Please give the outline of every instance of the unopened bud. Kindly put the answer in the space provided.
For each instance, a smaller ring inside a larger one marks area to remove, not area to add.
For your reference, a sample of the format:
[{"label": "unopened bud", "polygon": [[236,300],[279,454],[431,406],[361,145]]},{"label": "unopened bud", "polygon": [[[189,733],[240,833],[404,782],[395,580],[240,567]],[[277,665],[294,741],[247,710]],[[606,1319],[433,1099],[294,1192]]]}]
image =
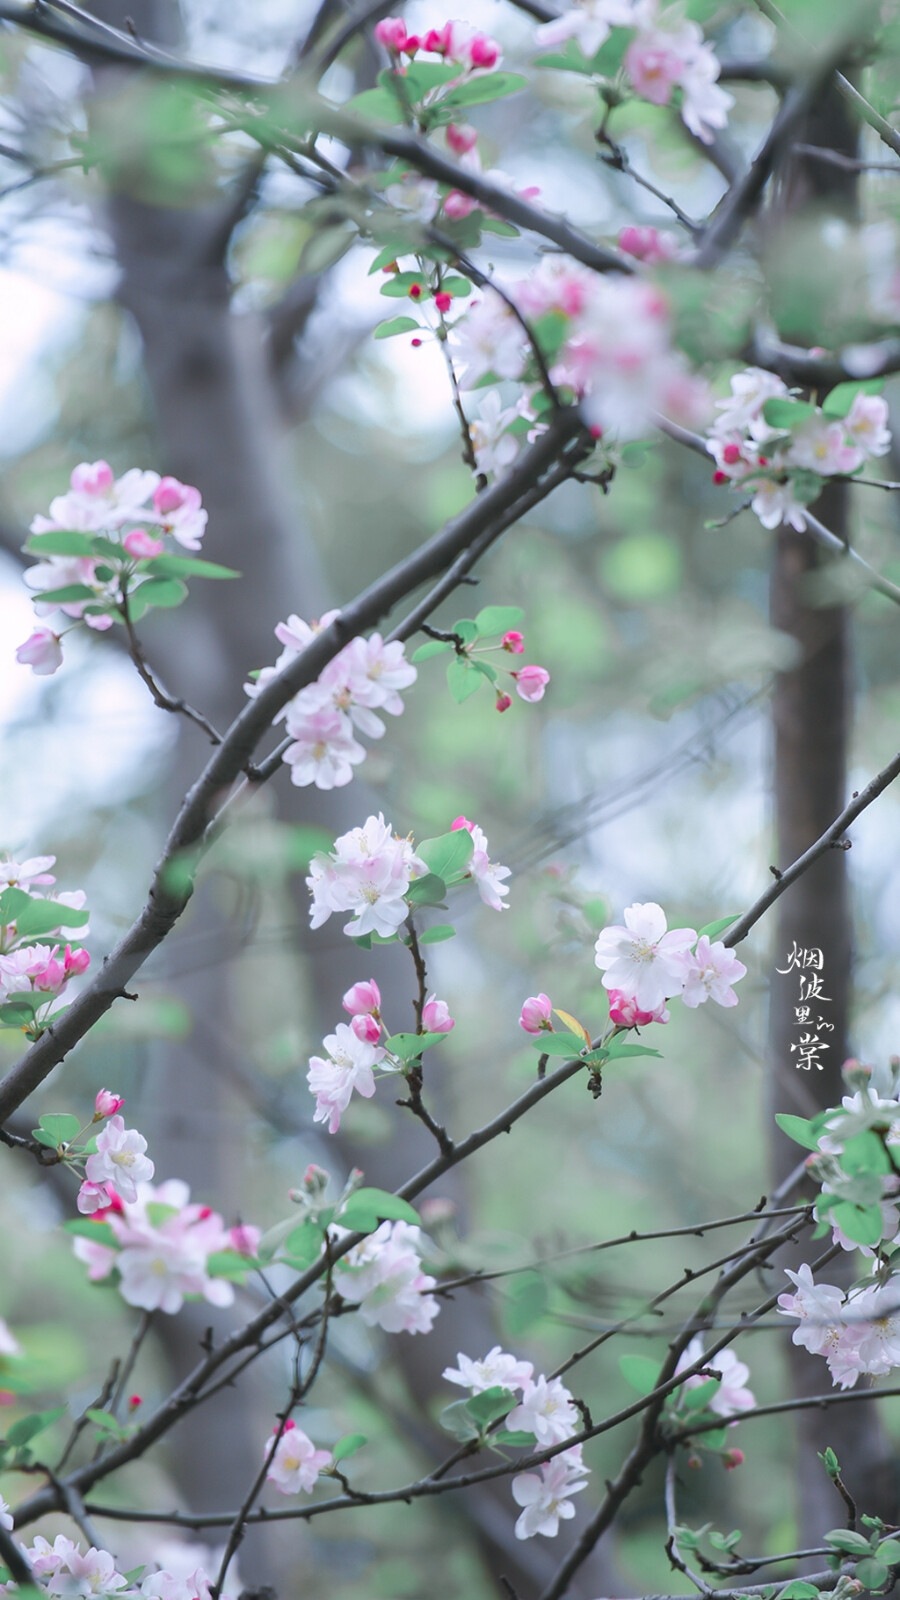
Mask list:
[{"label": "unopened bud", "polygon": [[722,1457],[723,1464],[726,1470],[733,1470],[744,1462],[745,1458],[744,1452],[738,1448],[734,1448],[723,1452]]}]

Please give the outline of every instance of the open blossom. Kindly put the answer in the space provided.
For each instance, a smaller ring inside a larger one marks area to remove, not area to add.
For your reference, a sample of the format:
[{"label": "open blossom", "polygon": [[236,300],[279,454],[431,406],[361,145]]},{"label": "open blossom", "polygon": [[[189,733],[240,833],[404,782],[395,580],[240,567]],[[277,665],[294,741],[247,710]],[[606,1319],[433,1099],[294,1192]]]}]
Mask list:
[{"label": "open blossom", "polygon": [[345,1300],[357,1306],[366,1325],[379,1326],[388,1332],[428,1333],[440,1308],[437,1299],[428,1292],[437,1281],[422,1271],[420,1256],[422,1236],[419,1227],[400,1221],[387,1221],[335,1263],[335,1287]]},{"label": "open blossom", "polygon": [[719,63],[712,48],[703,38],[702,31],[695,22],[682,20],[676,9],[659,18],[659,25],[640,31],[630,43],[624,59],[624,67],[639,95],[655,105],[668,105],[675,87],[683,89],[682,117],[687,127],[704,143],[711,143],[715,130],[725,126],[733,97],[718,85]]},{"label": "open blossom", "polygon": [[527,702],[536,702],[542,699],[551,675],[542,667],[535,665],[527,665],[513,673],[518,695]]},{"label": "open blossom", "polygon": [[670,1014],[666,1006],[662,1004],[652,1011],[644,1011],[638,1007],[634,998],[616,989],[610,989],[609,994],[609,1018],[615,1025],[628,1028],[644,1026],[652,1022],[667,1023],[670,1019]]},{"label": "open blossom", "polygon": [[11,859],[0,859],[0,889],[8,887],[19,887],[29,891],[34,885],[49,885],[56,881],[54,876],[46,870],[56,862],[55,856],[43,856],[29,859],[21,863]]},{"label": "open blossom", "polygon": [[824,416],[815,415],[792,430],[790,446],[783,458],[787,464],[800,466],[823,475],[851,474],[860,466],[865,458],[862,450],[845,440],[845,426],[840,422],[829,422]]},{"label": "open blossom", "polygon": [[652,13],[652,0],[580,0],[577,4],[549,22],[538,27],[535,33],[536,42],[543,47],[554,47],[571,38],[575,38],[584,56],[590,60],[605,42],[612,26],[620,25],[628,27],[637,26]]},{"label": "open blossom", "polygon": [[454,324],[451,339],[461,369],[460,382],[464,389],[472,389],[486,373],[492,372],[499,378],[518,379],[524,371],[529,351],[528,341],[521,324],[505,301],[494,290],[486,289],[482,299],[469,304],[464,318]]},{"label": "open blossom", "polygon": [[705,934],[699,940],[694,953],[685,952],[682,958],[682,970],[684,981],[682,996],[685,1005],[693,1009],[710,999],[725,1007],[732,1007],[738,1003],[738,998],[731,986],[746,975],[747,969],[721,941],[711,942]]},{"label": "open blossom", "polygon": [[314,857],[306,883],[312,895],[311,926],[317,928],[333,913],[351,911],[354,917],[344,926],[344,932],[353,937],[360,937],[372,931],[388,938],[405,920],[409,909],[404,897],[414,876],[424,876],[428,868],[416,856],[409,840],[396,838],[380,813],[377,818],[369,817],[364,825],[338,838],[331,855]]},{"label": "open blossom", "polygon": [[36,675],[52,675],[62,663],[63,658],[59,635],[46,627],[39,627],[33,631],[29,638],[16,649],[16,660],[22,664],[30,666]]},{"label": "open blossom", "polygon": [[538,1473],[524,1473],[512,1478],[511,1490],[515,1503],[524,1508],[515,1525],[516,1538],[525,1539],[539,1534],[549,1537],[557,1536],[560,1521],[574,1518],[575,1510],[569,1497],[587,1487],[587,1470],[583,1464],[580,1447],[576,1446],[542,1464]]},{"label": "open blossom", "polygon": [[503,905],[503,898],[509,891],[503,880],[511,876],[510,869],[490,861],[488,851],[488,842],[481,828],[461,815],[451,825],[451,832],[465,827],[472,835],[474,847],[468,866],[469,873],[475,881],[482,901],[492,909],[499,911],[508,908]]},{"label": "open blossom", "polygon": [[546,1446],[563,1441],[578,1430],[579,1417],[569,1391],[558,1378],[548,1379],[542,1375],[535,1379],[530,1379],[525,1383],[521,1403],[507,1416],[506,1425],[511,1431],[525,1431],[533,1433],[539,1445]]},{"label": "open blossom", "polygon": [[129,1588],[128,1581],[117,1569],[115,1559],[110,1552],[93,1547],[82,1553],[73,1541],[61,1534],[56,1537],[52,1546],[40,1535],[35,1538],[34,1545],[26,1553],[35,1577],[43,1580],[50,1595],[107,1596]]},{"label": "open blossom", "polygon": [[[707,1403],[707,1408],[722,1417],[728,1417],[753,1408],[756,1402],[753,1394],[746,1386],[749,1375],[749,1367],[739,1360],[734,1351],[726,1347],[709,1357],[708,1364],[711,1372],[721,1373],[720,1387]],[[702,1358],[703,1354],[703,1344],[701,1336],[697,1335],[690,1342],[680,1357],[676,1370],[676,1375]],[[686,1379],[683,1386],[686,1390],[697,1387],[709,1381],[709,1376],[697,1373]]]},{"label": "open blossom", "polygon": [[157,519],[145,506],[160,482],[159,474],[134,468],[116,480],[107,462],[99,461],[91,464],[82,463],[72,471],[69,491],[51,501],[49,518],[38,514],[32,521],[30,531],[34,533],[63,530],[94,532],[117,530],[127,523]]},{"label": "open blossom", "polygon": [[276,1444],[274,1436],[267,1441],[264,1453],[269,1462],[266,1478],[285,1494],[311,1492],[321,1471],[332,1463],[331,1451],[317,1449],[304,1431],[288,1420]]},{"label": "open blossom", "polygon": [[157,1187],[140,1182],[134,1203],[118,1201],[102,1214],[116,1239],[115,1247],[77,1236],[73,1241],[74,1254],[88,1267],[91,1280],[101,1281],[116,1267],[120,1275],[119,1290],[127,1304],[174,1313],[180,1310],[186,1296],[198,1296],[217,1306],[231,1305],[235,1289],[227,1279],[209,1276],[206,1268],[209,1256],[230,1249],[229,1235],[220,1216],[209,1208],[190,1202],[190,1188],[180,1180],[168,1180]]},{"label": "open blossom", "polygon": [[552,1031],[552,1024],[551,1019],[553,1008],[549,997],[544,992],[538,995],[530,997],[523,1003],[519,1020],[519,1026],[525,1031],[531,1034],[537,1034],[543,1031]]},{"label": "open blossom", "polygon": [[666,916],[657,903],[633,904],[624,911],[625,926],[615,925],[603,930],[595,943],[595,963],[604,973],[602,983],[608,990],[620,990],[627,996],[631,996],[642,1011],[653,1012],[668,998],[681,992],[684,982],[681,955],[690,949],[697,939],[695,930],[685,928],[667,931]]},{"label": "open blossom", "polygon": [[307,1078],[311,1092],[315,1095],[317,1103],[314,1122],[328,1122],[328,1130],[332,1135],[339,1130],[341,1114],[347,1109],[354,1090],[367,1099],[375,1093],[375,1082],[372,1067],[384,1058],[384,1050],[359,1034],[351,1025],[337,1024],[335,1033],[326,1037],[324,1043],[328,1058],[312,1057]]},{"label": "open blossom", "polygon": [[880,396],[859,393],[855,397],[850,410],[844,421],[844,427],[851,442],[858,445],[864,456],[877,457],[886,454],[890,448],[891,434],[888,425],[888,403]]},{"label": "open blossom", "polygon": [[125,1203],[137,1200],[137,1184],[149,1182],[154,1174],[154,1163],[146,1156],[147,1142],[135,1129],[126,1130],[122,1116],[113,1115],[106,1126],[96,1137],[97,1151],[86,1159],[86,1176],[91,1185],[109,1185]]},{"label": "open blossom", "polygon": [[284,752],[283,760],[291,767],[291,780],[300,787],[312,784],[323,790],[344,786],[352,780],[354,767],[365,759],[365,749],[353,738],[347,719],[337,712],[325,710],[311,714],[305,713],[298,717],[293,714],[294,708],[289,705],[286,727],[293,741]]},{"label": "open blossom", "polygon": [[442,1376],[448,1381],[477,1394],[498,1386],[512,1391],[523,1388],[531,1380],[533,1372],[532,1363],[518,1360],[498,1345],[492,1348],[482,1360],[473,1360],[460,1351],[457,1356],[458,1367],[444,1369]]}]

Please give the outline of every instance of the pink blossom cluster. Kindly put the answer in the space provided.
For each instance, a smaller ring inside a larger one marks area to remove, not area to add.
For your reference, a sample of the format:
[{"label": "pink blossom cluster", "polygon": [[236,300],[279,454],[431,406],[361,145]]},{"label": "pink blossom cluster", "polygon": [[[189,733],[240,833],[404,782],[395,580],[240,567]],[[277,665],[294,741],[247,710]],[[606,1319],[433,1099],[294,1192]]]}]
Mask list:
[{"label": "pink blossom cluster", "polygon": [[[371,738],[382,738],[386,726],[377,712],[400,715],[404,709],[400,691],[413,685],[418,671],[406,659],[402,642],[385,643],[379,633],[367,637],[355,637],[326,667],[316,682],[294,696],[280,714],[292,741],[282,757],[291,769],[291,781],[298,786],[314,785],[323,790],[344,786],[353,778],[353,767],[365,760],[365,750],[355,737],[355,729]],[[284,648],[274,667],[262,669],[255,682],[244,686],[252,697],[305,649],[318,633],[340,615],[335,609],[310,625],[294,614],[274,630]]]},{"label": "pink blossom cluster", "polygon": [[510,892],[504,881],[512,875],[510,869],[490,859],[488,841],[481,827],[463,816],[459,816],[451,823],[451,832],[465,827],[472,836],[474,847],[468,866],[468,875],[475,882],[481,899],[490,908],[497,911],[508,909],[503,903],[503,898]]},{"label": "pink blossom cluster", "polygon": [[332,1464],[331,1451],[317,1450],[307,1434],[290,1419],[285,1422],[282,1431],[276,1426],[264,1449],[264,1457],[270,1463],[265,1477],[283,1494],[310,1493],[314,1487],[321,1472]]},{"label": "pink blossom cluster", "polygon": [[447,21],[439,29],[431,28],[421,35],[409,34],[402,18],[389,17],[377,22],[374,31],[375,39],[387,49],[396,62],[403,56],[411,59],[421,52],[437,55],[446,61],[458,64],[466,75],[492,70],[502,61],[502,52],[497,41],[458,21]]},{"label": "pink blossom cluster", "polygon": [[632,1026],[651,1021],[666,1021],[665,1000],[677,995],[692,1010],[710,999],[727,1008],[737,1004],[737,997],[732,986],[746,974],[746,968],[724,944],[688,928],[668,930],[665,912],[655,903],[634,904],[624,911],[624,925],[613,925],[603,930],[595,943],[595,964],[604,974],[602,983],[610,992],[610,1016],[622,1026]]},{"label": "pink blossom cluster", "polygon": [[856,1288],[847,1293],[836,1286],[824,1283],[815,1284],[810,1266],[802,1264],[797,1273],[785,1270],[795,1286],[795,1292],[779,1295],[778,1306],[781,1313],[798,1321],[791,1337],[794,1343],[825,1357],[833,1382],[846,1389],[855,1386],[860,1374],[883,1375],[900,1365],[900,1275],[894,1274],[887,1281]]},{"label": "pink blossom cluster", "polygon": [[258,1242],[258,1232],[247,1225],[228,1231],[220,1215],[207,1206],[190,1202],[190,1190],[185,1182],[173,1178],[156,1187],[144,1182],[138,1183],[135,1201],[126,1203],[108,1191],[108,1208],[93,1215],[107,1225],[116,1239],[114,1245],[78,1235],[73,1242],[74,1254],[87,1266],[89,1279],[101,1282],[117,1271],[119,1291],[127,1304],[173,1314],[180,1310],[186,1297],[201,1298],[218,1307],[232,1304],[234,1286],[228,1279],[209,1275],[208,1258],[223,1251],[246,1255],[246,1246]]},{"label": "pink blossom cluster", "polygon": [[[142,562],[166,553],[166,535],[188,551],[199,551],[208,519],[198,490],[173,478],[133,467],[117,480],[109,464],[103,460],[79,465],[71,473],[69,490],[51,501],[49,516],[36,515],[31,524],[31,534],[78,533],[100,535],[122,551],[118,557],[107,549],[101,556],[48,554],[24,573],[26,584],[36,593],[35,612],[40,618],[58,611],[96,630],[109,629],[121,599],[121,578],[127,574],[130,590],[140,586]],[[62,664],[61,634],[45,626],[37,628],[15,653],[18,661],[31,666],[36,675],[51,675]],[[40,593],[72,585],[87,586],[90,596],[63,602],[40,600]]]},{"label": "pink blossom cluster", "polygon": [[[402,1069],[402,1063],[393,1057],[380,1041],[389,1037],[381,1012],[381,994],[376,980],[364,980],[352,985],[341,1002],[351,1018],[350,1024],[338,1024],[334,1033],[323,1039],[326,1057],[312,1056],[307,1077],[310,1090],[316,1099],[315,1122],[327,1122],[329,1134],[338,1132],[341,1116],[348,1106],[354,1091],[368,1099],[375,1093],[374,1068],[393,1075]],[[422,1028],[425,1033],[449,1033],[455,1025],[446,1003],[430,993],[422,1007]]]},{"label": "pink blossom cluster", "polygon": [[[125,1128],[124,1119],[118,1114],[111,1115],[108,1125],[95,1139],[96,1149],[86,1158],[85,1177],[77,1198],[78,1211],[88,1215],[108,1209],[112,1196],[129,1205],[138,1199],[138,1185],[149,1182],[155,1171],[154,1162],[146,1156],[147,1142],[137,1130]],[[97,1101],[106,1096],[107,1091],[101,1091]]]},{"label": "pink blossom cluster", "polygon": [[82,925],[80,915],[86,903],[85,891],[61,891],[51,896],[41,891],[57,880],[48,870],[55,862],[55,856],[41,856],[19,862],[12,859],[0,859],[0,894],[7,889],[22,890],[34,900],[59,906],[58,922],[36,942],[20,932],[14,914],[5,922],[0,922],[0,1005],[18,996],[46,996],[46,1002],[37,1006],[34,1015],[38,1026],[43,1027],[55,1013],[68,988],[71,979],[84,973],[90,965],[90,954],[79,945],[58,942],[68,924],[66,912],[79,913],[73,920],[80,935],[88,933],[87,923]]},{"label": "pink blossom cluster", "polygon": [[[756,1403],[754,1395],[746,1385],[750,1375],[748,1366],[738,1358],[734,1351],[727,1347],[708,1357],[708,1373],[696,1373],[685,1380],[682,1389],[688,1391],[707,1383],[711,1375],[720,1374],[719,1388],[706,1403],[707,1409],[724,1418],[730,1418],[753,1408]],[[698,1334],[692,1339],[683,1352],[676,1367],[676,1375],[699,1361],[703,1356],[703,1338]]]},{"label": "pink blossom cluster", "polygon": [[885,455],[891,446],[887,402],[880,396],[859,391],[845,417],[831,418],[820,406],[788,429],[770,425],[763,414],[768,399],[791,400],[790,391],[778,376],[762,368],[749,368],[731,377],[731,397],[717,403],[720,414],[710,430],[707,446],[717,465],[713,481],[752,492],[751,507],[764,527],[774,529],[784,522],[802,532],[806,526],[806,504],[818,494],[817,479],[855,474],[867,459]]},{"label": "pink blossom cluster", "polygon": [[[533,1434],[537,1448],[545,1448],[562,1442],[578,1433],[580,1418],[571,1394],[559,1378],[535,1377],[533,1364],[520,1360],[496,1346],[483,1358],[475,1361],[459,1351],[457,1368],[446,1368],[442,1377],[476,1395],[497,1386],[521,1397],[504,1419],[503,1426],[507,1431]],[[514,1529],[518,1539],[527,1539],[537,1534],[552,1537],[557,1534],[560,1520],[567,1520],[575,1515],[569,1496],[587,1487],[588,1470],[583,1463],[580,1444],[542,1464],[538,1473],[524,1473],[514,1477],[511,1487],[514,1500],[523,1509]]]},{"label": "pink blossom cluster", "polygon": [[543,47],[553,47],[575,38],[583,55],[592,60],[616,25],[637,30],[624,55],[623,69],[637,95],[655,105],[668,105],[676,89],[681,91],[681,116],[688,129],[704,143],[712,143],[715,131],[724,127],[734,98],[717,84],[721,67],[711,45],[705,41],[697,23],[685,19],[680,5],[660,13],[658,0],[582,0],[560,16],[536,29],[536,40]]},{"label": "pink blossom cluster", "polygon": [[[128,1576],[119,1571],[115,1556],[105,1549],[92,1547],[85,1551],[65,1535],[58,1534],[52,1544],[39,1534],[31,1547],[22,1548],[42,1591],[52,1596],[115,1596],[117,1600],[210,1600],[213,1579],[201,1564],[185,1573],[183,1561],[171,1560],[170,1566],[145,1575],[139,1584],[129,1580]],[[0,1585],[0,1595],[12,1597],[19,1592],[15,1585]],[[0,1512],[0,1526],[7,1525]],[[207,1559],[215,1553],[206,1550]]]},{"label": "pink blossom cluster", "polygon": [[[553,311],[564,320],[564,335],[549,369],[554,383],[572,390],[581,403],[582,415],[598,436],[622,443],[642,435],[658,411],[695,424],[706,416],[707,389],[673,347],[670,307],[663,293],[648,280],[614,274],[597,275],[576,264],[547,257],[529,277],[504,288],[531,324]],[[452,326],[451,339],[461,367],[460,382],[464,391],[476,388],[489,374],[496,379],[523,380],[532,354],[528,337],[507,301],[494,290],[487,288]],[[507,432],[522,415],[529,416],[528,405],[538,386],[530,384],[525,401],[504,410],[495,405],[486,413],[482,402],[483,429],[476,441],[482,470],[506,470],[515,456],[508,439],[518,448],[522,434]],[[526,437],[535,438],[545,425],[537,420]]]},{"label": "pink blossom cluster", "polygon": [[392,1333],[404,1331],[412,1334],[429,1332],[440,1309],[438,1300],[429,1292],[437,1281],[422,1270],[421,1258],[424,1242],[421,1228],[398,1219],[386,1222],[337,1261],[334,1272],[335,1287],[345,1301],[356,1306],[364,1322]]}]

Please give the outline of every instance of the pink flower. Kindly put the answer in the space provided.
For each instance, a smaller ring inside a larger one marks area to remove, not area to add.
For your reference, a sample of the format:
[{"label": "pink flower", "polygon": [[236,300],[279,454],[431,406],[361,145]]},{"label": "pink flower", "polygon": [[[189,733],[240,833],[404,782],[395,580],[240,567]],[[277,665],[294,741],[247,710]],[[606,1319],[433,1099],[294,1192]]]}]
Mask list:
[{"label": "pink flower", "polygon": [[542,667],[535,665],[528,665],[513,674],[516,684],[516,691],[522,699],[528,702],[537,702],[543,698],[546,687],[550,680],[550,674]]},{"label": "pink flower", "polygon": [[135,559],[150,559],[163,553],[165,549],[164,541],[153,536],[144,529],[134,528],[123,536],[122,541],[123,548]]},{"label": "pink flower", "polygon": [[76,1203],[80,1213],[90,1215],[107,1209],[109,1204],[109,1194],[105,1185],[94,1184],[88,1181],[83,1181],[78,1192]]},{"label": "pink flower", "polygon": [[453,33],[453,26],[452,22],[446,22],[440,30],[430,29],[426,34],[422,43],[423,49],[428,52],[444,55],[450,53],[452,47]]},{"label": "pink flower", "polygon": [[95,1098],[95,1107],[94,1120],[102,1120],[117,1113],[125,1103],[124,1098],[103,1088],[97,1094]]},{"label": "pink flower", "polygon": [[137,1130],[125,1130],[123,1118],[113,1114],[106,1128],[96,1136],[97,1151],[88,1157],[85,1170],[89,1185],[107,1185],[127,1204],[137,1200],[137,1184],[149,1182],[154,1173],[154,1163],[144,1155],[148,1144]]},{"label": "pink flower", "polygon": [[553,1008],[549,997],[544,992],[529,998],[523,1003],[518,1025],[525,1031],[531,1034],[538,1034],[542,1031],[553,1031],[551,1017]]},{"label": "pink flower", "polygon": [[790,444],[785,459],[790,465],[798,465],[814,472],[825,475],[853,473],[864,461],[864,452],[846,441],[844,424],[840,422],[830,422],[824,417],[817,414],[793,429]]},{"label": "pink flower", "polygon": [[331,1451],[316,1450],[306,1433],[289,1420],[276,1444],[274,1435],[266,1443],[264,1455],[271,1460],[266,1476],[283,1494],[311,1492],[321,1471],[332,1463]]},{"label": "pink flower", "polygon": [[112,489],[114,480],[112,469],[106,461],[100,460],[93,463],[82,463],[73,470],[70,480],[70,487],[80,494],[95,495],[106,494]]},{"label": "pink flower", "polygon": [[476,129],[468,125],[458,125],[451,123],[446,130],[447,144],[454,153],[459,156],[465,155],[474,148],[477,143],[478,134]]},{"label": "pink flower", "polygon": [[360,1036],[351,1025],[338,1024],[334,1033],[323,1040],[328,1058],[311,1057],[307,1079],[310,1090],[317,1102],[314,1122],[328,1122],[328,1132],[334,1135],[339,1129],[341,1115],[348,1107],[354,1090],[367,1099],[375,1093],[375,1081],[372,1068],[384,1058],[384,1050],[367,1038]]},{"label": "pink flower", "polygon": [[437,1280],[421,1271],[421,1229],[401,1221],[385,1221],[376,1231],[341,1258],[335,1269],[336,1286],[345,1300],[358,1305],[363,1321],[369,1326],[379,1326],[388,1332],[428,1333],[440,1308],[438,1300],[428,1292]]},{"label": "pink flower", "polygon": [[159,519],[168,532],[185,548],[196,551],[200,548],[209,514],[202,508],[200,491],[195,487],[183,484],[173,477],[163,477],[153,494],[153,505]]},{"label": "pink flower", "polygon": [[423,1025],[426,1031],[434,1033],[448,1033],[455,1027],[455,1020],[450,1016],[448,1007],[446,1002],[439,1000],[432,994],[427,1000],[423,1008],[422,1019]]},{"label": "pink flower", "polygon": [[685,928],[668,931],[665,914],[657,903],[633,904],[624,911],[625,925],[614,925],[603,930],[595,943],[595,964],[604,974],[602,981],[607,990],[617,990],[633,998],[642,1012],[654,1012],[670,996],[681,993],[684,986],[683,954],[693,946],[697,937],[695,930]]},{"label": "pink flower", "polygon": [[64,965],[67,976],[83,974],[90,966],[91,958],[89,952],[83,948],[73,951],[67,943],[64,954]]},{"label": "pink flower", "polygon": [[499,911],[509,908],[503,905],[503,898],[509,891],[503,880],[511,875],[510,869],[490,861],[488,853],[488,842],[481,828],[461,815],[451,825],[451,832],[465,827],[472,835],[474,848],[469,864],[469,875],[475,880],[481,900],[492,909]]},{"label": "pink flower", "polygon": [[359,1039],[371,1043],[377,1043],[381,1036],[381,1025],[371,1013],[364,1013],[351,1016],[350,1027]]},{"label": "pink flower", "polygon": [[524,1385],[521,1403],[509,1414],[505,1425],[512,1431],[525,1431],[533,1433],[539,1445],[548,1446],[566,1439],[578,1430],[579,1418],[571,1394],[560,1379],[540,1376],[536,1379],[529,1378]]},{"label": "pink flower", "polygon": [[670,1019],[669,1011],[663,1004],[651,1011],[644,1011],[638,1007],[634,998],[616,989],[609,990],[609,1018],[615,1025],[628,1028],[643,1026],[652,1022],[667,1023]]},{"label": "pink flower", "polygon": [[731,985],[741,979],[748,970],[720,940],[712,944],[705,934],[698,942],[695,953],[685,952],[681,957],[684,985],[682,997],[686,1006],[693,1009],[710,999],[725,1007],[731,1007],[739,1003]]},{"label": "pink flower", "polygon": [[654,227],[629,225],[621,229],[618,238],[619,248],[625,253],[648,264],[653,265],[674,260],[678,253],[678,243],[674,235],[668,232],[662,232]]},{"label": "pink flower", "polygon": [[381,997],[379,988],[375,980],[357,982],[344,994],[342,1002],[343,1008],[352,1015],[368,1012],[375,1014],[380,1011],[381,1003]]},{"label": "pink flower", "polygon": [[354,767],[365,759],[365,750],[352,735],[349,719],[337,711],[325,710],[311,713],[300,713],[293,702],[288,705],[286,728],[293,741],[285,751],[282,759],[291,766],[291,781],[298,786],[313,784],[324,791],[343,786],[352,780]]},{"label": "pink flower", "polygon": [[229,1246],[241,1256],[255,1257],[261,1237],[261,1230],[256,1226],[242,1223],[234,1226],[228,1230]]},{"label": "pink flower", "polygon": [[[722,1417],[730,1417],[753,1408],[756,1403],[754,1394],[745,1386],[750,1375],[748,1366],[740,1361],[733,1350],[726,1348],[708,1358],[709,1374],[696,1373],[684,1381],[683,1389],[688,1390],[698,1387],[709,1381],[709,1376],[715,1373],[721,1374],[719,1387],[707,1403],[707,1408]],[[700,1335],[696,1335],[684,1350],[676,1368],[676,1375],[702,1358],[703,1354],[703,1343]]]},{"label": "pink flower", "polygon": [[444,214],[452,220],[458,220],[467,216],[475,209],[477,203],[473,198],[459,190],[452,190],[445,197],[443,203]]},{"label": "pink flower", "polygon": [[166,517],[183,506],[192,495],[198,493],[173,477],[167,476],[161,479],[153,494],[153,502],[154,508],[161,519]]},{"label": "pink flower", "polygon": [[498,713],[504,713],[512,706],[512,697],[507,693],[498,693],[495,704],[495,708]]},{"label": "pink flower", "polygon": [[858,393],[844,422],[846,432],[851,442],[856,445],[868,456],[882,456],[890,449],[891,435],[888,425],[888,407],[883,397]]},{"label": "pink flower", "polygon": [[473,69],[489,70],[496,66],[501,56],[501,51],[497,42],[488,36],[477,33],[468,43],[467,52]]},{"label": "pink flower", "polygon": [[685,64],[683,56],[678,48],[679,36],[661,31],[637,33],[629,46],[624,59],[625,68],[638,94],[652,104],[661,105],[668,104],[674,87],[678,82]]},{"label": "pink flower", "polygon": [[568,1497],[587,1487],[586,1469],[583,1464],[579,1445],[542,1464],[538,1473],[519,1474],[512,1479],[511,1490],[515,1503],[524,1508],[515,1525],[516,1538],[525,1539],[539,1534],[549,1537],[557,1536],[560,1521],[573,1518],[576,1510]]},{"label": "pink flower", "polygon": [[449,312],[452,306],[452,296],[446,292],[442,291],[435,294],[434,299],[436,309],[443,315]]},{"label": "pink flower", "polygon": [[[385,48],[395,53],[403,51],[408,37],[405,23],[402,18],[390,17],[383,19],[376,24],[374,30],[374,38]],[[426,44],[425,49],[433,48]]]},{"label": "pink flower", "polygon": [[503,649],[511,653],[520,654],[524,652],[524,637],[522,633],[516,630],[509,630],[504,634],[501,642]]},{"label": "pink flower", "polygon": [[62,663],[63,658],[59,636],[47,627],[38,627],[16,651],[16,660],[22,664],[31,666],[36,675],[50,675],[56,672]]}]

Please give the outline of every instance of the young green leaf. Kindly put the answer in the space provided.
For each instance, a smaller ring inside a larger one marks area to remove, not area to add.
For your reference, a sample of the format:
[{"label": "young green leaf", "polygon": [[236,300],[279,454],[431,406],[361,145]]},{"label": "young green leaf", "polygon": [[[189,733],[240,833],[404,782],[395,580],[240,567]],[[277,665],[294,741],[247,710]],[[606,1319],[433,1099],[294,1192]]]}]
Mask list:
[{"label": "young green leaf", "polygon": [[420,1219],[411,1205],[400,1197],[376,1188],[364,1187],[351,1194],[338,1219],[341,1225],[355,1232],[365,1233],[374,1232],[381,1220],[401,1220],[414,1225],[420,1225]]}]

